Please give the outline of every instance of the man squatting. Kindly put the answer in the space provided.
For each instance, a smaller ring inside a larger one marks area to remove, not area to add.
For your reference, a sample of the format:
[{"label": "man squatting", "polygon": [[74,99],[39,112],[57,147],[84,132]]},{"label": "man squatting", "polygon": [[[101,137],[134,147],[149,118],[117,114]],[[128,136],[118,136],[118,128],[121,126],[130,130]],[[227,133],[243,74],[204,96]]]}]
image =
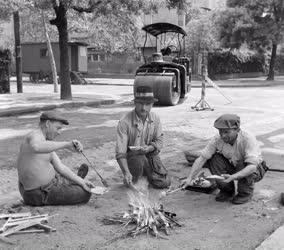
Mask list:
[{"label": "man squatting", "polygon": [[[233,114],[224,114],[217,119],[214,123],[214,127],[220,132],[211,139],[205,148],[201,151],[196,160],[196,153],[186,155],[186,157],[190,162],[194,161],[191,171],[187,179],[183,181],[184,187],[190,185],[202,167],[209,168],[212,174],[221,175],[226,179],[216,181],[220,191],[215,200],[221,202],[231,200],[233,204],[242,204],[247,202],[252,198],[254,187],[254,183],[260,181],[263,177],[268,168],[263,160],[258,142],[254,136],[240,129],[240,117]],[[235,195],[235,190],[234,181],[237,180],[237,195]]]}]

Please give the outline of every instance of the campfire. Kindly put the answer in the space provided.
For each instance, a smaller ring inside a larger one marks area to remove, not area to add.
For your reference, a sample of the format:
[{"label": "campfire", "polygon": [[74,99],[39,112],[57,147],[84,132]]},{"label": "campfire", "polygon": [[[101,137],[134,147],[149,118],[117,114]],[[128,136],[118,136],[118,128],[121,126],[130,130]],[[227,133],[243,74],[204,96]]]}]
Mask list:
[{"label": "campfire", "polygon": [[[108,216],[103,218],[103,223],[107,225],[114,224],[121,224],[125,231],[126,236],[130,236],[134,237],[140,234],[146,233],[147,235],[151,234],[156,237],[165,239],[169,239],[164,235],[169,235],[169,230],[175,226],[181,227],[181,225],[175,220],[176,214],[171,212],[165,211],[163,205],[150,201],[149,195],[142,194],[141,192],[136,192],[132,190],[128,192],[129,200],[129,208],[128,212],[120,213],[113,216]],[[163,234],[160,233],[163,232]]]}]

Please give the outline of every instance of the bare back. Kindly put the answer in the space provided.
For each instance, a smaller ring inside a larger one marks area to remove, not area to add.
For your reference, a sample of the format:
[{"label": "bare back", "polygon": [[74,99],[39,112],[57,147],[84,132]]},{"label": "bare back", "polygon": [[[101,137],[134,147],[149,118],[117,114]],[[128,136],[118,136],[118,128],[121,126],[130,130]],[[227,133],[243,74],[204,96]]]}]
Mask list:
[{"label": "bare back", "polygon": [[17,161],[17,166],[19,182],[23,185],[25,190],[29,190],[34,189],[47,184],[54,178],[56,172],[51,162],[51,157],[52,153],[39,153],[35,152],[31,146],[30,142],[34,139],[42,141],[46,140],[41,133],[40,129],[34,131],[27,135],[24,141],[21,146]]}]

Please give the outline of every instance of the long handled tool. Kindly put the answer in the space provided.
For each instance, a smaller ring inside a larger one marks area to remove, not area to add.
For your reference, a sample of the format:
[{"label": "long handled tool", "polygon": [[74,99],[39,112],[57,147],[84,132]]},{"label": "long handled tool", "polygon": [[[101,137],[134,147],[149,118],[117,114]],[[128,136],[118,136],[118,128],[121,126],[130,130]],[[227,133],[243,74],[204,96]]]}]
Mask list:
[{"label": "long handled tool", "polygon": [[107,182],[98,172],[95,168],[95,166],[94,166],[83,152],[84,151],[80,151],[81,155],[82,154],[89,164],[100,178],[100,179],[102,183],[105,187],[109,187],[108,183]]},{"label": "long handled tool", "polygon": [[284,169],[268,168],[267,172],[268,171],[275,172],[284,172]]}]

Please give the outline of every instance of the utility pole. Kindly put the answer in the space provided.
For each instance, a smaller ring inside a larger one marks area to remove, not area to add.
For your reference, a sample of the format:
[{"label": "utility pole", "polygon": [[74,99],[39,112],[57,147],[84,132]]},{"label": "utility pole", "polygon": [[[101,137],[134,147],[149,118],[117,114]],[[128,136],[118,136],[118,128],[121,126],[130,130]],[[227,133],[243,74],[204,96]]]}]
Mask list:
[{"label": "utility pole", "polygon": [[50,64],[52,76],[52,80],[54,87],[54,93],[58,93],[58,88],[57,73],[55,61],[53,52],[52,48],[51,43],[47,29],[45,18],[43,10],[42,9],[41,13],[44,30],[48,51],[48,53]]},{"label": "utility pole", "polygon": [[22,57],[21,50],[20,31],[20,22],[19,13],[20,12],[16,11],[13,13],[14,27],[15,46],[16,64],[16,68],[17,86],[17,93],[23,93],[22,74]]}]

